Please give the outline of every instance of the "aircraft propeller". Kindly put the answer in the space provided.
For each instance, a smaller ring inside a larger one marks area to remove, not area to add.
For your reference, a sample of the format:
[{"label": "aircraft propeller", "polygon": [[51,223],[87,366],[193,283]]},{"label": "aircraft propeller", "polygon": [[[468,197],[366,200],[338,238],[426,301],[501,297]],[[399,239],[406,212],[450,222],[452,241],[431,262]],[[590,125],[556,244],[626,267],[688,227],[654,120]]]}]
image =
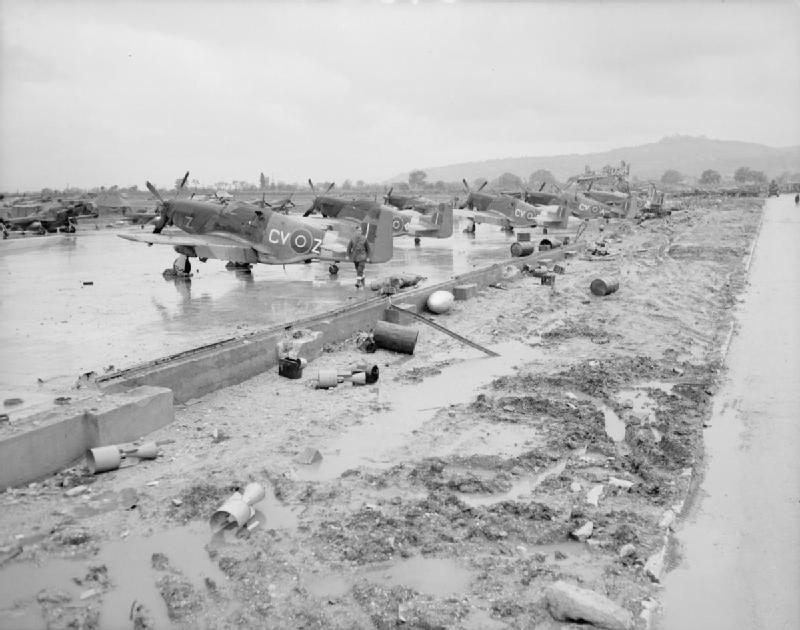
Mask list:
[{"label": "aircraft propeller", "polygon": [[[169,201],[165,201],[151,182],[147,180],[146,186],[151,193],[159,202],[158,211],[159,219],[154,229],[154,233],[160,233],[166,225],[170,224],[172,217],[172,213]],[[176,199],[185,185],[189,177],[189,171],[187,171],[177,187],[175,195],[173,199]]]},{"label": "aircraft propeller", "polygon": [[319,197],[326,195],[334,186],[336,182],[331,182],[325,190],[325,191],[320,194],[318,194],[316,189],[311,179],[309,177],[308,182],[313,194],[315,195],[312,205],[309,209],[304,212],[303,216],[306,217],[315,212],[320,210],[318,209],[317,204]]}]

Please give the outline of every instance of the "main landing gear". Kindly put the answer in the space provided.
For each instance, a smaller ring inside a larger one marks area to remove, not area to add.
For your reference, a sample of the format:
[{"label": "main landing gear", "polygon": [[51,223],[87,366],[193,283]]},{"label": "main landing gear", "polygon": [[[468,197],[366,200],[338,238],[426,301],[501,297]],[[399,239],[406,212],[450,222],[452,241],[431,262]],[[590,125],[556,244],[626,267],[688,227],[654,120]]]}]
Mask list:
[{"label": "main landing gear", "polygon": [[329,267],[329,273],[331,276],[335,276],[338,274],[339,268],[337,264],[336,263],[332,263]]}]

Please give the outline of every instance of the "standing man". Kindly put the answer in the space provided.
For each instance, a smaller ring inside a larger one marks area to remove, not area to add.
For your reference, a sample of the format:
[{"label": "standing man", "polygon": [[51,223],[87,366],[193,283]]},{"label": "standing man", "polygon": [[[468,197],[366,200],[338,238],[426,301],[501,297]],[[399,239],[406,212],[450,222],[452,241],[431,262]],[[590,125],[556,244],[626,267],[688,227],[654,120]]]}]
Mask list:
[{"label": "standing man", "polygon": [[365,264],[370,254],[370,245],[366,238],[362,233],[361,225],[355,227],[354,233],[348,244],[347,251],[348,257],[353,261],[356,272],[356,288],[364,288],[364,282]]}]

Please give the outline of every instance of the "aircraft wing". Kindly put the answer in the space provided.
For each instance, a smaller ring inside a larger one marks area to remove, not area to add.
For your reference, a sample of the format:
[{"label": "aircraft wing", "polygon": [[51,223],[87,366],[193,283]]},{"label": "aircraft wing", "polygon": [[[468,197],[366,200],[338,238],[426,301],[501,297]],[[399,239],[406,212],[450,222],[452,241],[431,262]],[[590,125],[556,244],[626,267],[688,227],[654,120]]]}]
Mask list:
[{"label": "aircraft wing", "polygon": [[150,245],[155,244],[169,245],[175,248],[192,248],[199,257],[233,261],[238,262],[257,262],[259,258],[260,248],[255,244],[243,238],[225,234],[210,234],[194,235],[183,232],[173,233],[117,233],[119,237],[127,240],[146,243]]},{"label": "aircraft wing", "polygon": [[480,211],[474,210],[468,212],[465,216],[471,219],[477,223],[486,223],[503,227],[507,227],[510,222],[508,217],[498,212],[490,211]]}]

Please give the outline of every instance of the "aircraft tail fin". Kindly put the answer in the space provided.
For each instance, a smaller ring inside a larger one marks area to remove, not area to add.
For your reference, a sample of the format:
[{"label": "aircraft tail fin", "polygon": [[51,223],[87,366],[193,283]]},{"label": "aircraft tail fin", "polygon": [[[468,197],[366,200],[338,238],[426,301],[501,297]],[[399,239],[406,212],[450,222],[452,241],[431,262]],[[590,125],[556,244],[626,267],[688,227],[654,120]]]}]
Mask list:
[{"label": "aircraft tail fin", "polygon": [[444,203],[439,203],[438,209],[434,215],[434,221],[439,227],[437,234],[437,238],[448,238],[452,236],[453,232],[453,208]]},{"label": "aircraft tail fin", "polygon": [[559,223],[561,227],[566,228],[569,223],[570,211],[567,203],[560,203],[558,209],[557,216]]},{"label": "aircraft tail fin", "polygon": [[374,263],[379,263],[386,262],[392,259],[393,255],[393,242],[392,213],[388,212],[377,212],[377,219],[375,214],[370,214],[365,220],[363,226],[364,232],[370,245],[370,251],[369,262]]}]

